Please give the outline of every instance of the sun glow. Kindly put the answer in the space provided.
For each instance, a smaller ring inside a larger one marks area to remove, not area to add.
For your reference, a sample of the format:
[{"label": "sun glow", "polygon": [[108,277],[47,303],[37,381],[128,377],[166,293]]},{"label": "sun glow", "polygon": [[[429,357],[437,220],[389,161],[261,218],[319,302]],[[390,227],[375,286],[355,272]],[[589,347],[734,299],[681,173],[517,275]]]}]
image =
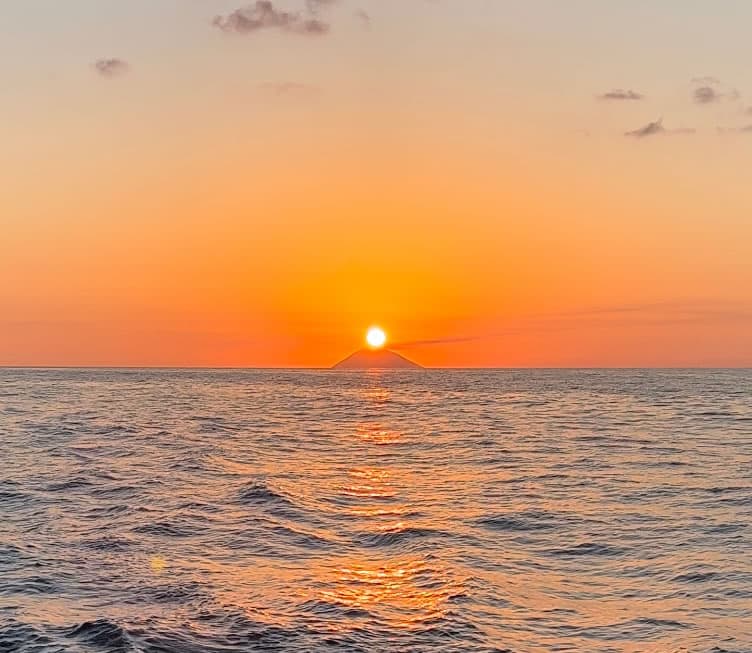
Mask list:
[{"label": "sun glow", "polygon": [[380,349],[385,345],[387,338],[386,334],[380,327],[371,327],[366,334],[366,341],[369,347],[376,349]]}]

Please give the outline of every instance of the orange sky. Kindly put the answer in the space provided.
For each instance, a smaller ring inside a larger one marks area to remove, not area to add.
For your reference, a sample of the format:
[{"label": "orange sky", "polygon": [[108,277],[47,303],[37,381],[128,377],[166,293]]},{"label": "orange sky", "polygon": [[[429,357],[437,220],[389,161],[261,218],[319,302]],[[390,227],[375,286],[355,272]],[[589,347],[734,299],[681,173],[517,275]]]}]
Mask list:
[{"label": "orange sky", "polygon": [[[207,3],[82,1],[63,11],[56,1],[7,2],[0,10],[0,39],[12,53],[0,65],[7,84],[0,159],[0,365],[106,365],[329,366],[361,345],[365,327],[381,323],[395,342],[448,340],[406,348],[403,353],[426,366],[752,366],[752,137],[742,130],[752,122],[744,92],[752,93],[752,75],[729,43],[752,8],[729,0],[725,18],[671,1],[661,8],[615,8],[584,0],[564,16],[556,2],[340,2],[318,15],[331,29],[319,37],[270,28],[230,35],[210,25],[213,14],[230,15],[238,3]],[[91,64],[102,57],[122,57],[124,70],[104,78]],[[595,96],[619,88],[637,89],[643,100],[602,100]],[[702,52],[691,48],[696,30],[711,21],[716,28]],[[624,135],[664,116],[663,127],[643,138]],[[711,102],[699,103],[694,92],[707,84],[714,90]],[[639,53],[622,31],[639,25]],[[353,15],[358,7],[369,12],[370,26]],[[676,51],[666,54],[666,26]]]}]

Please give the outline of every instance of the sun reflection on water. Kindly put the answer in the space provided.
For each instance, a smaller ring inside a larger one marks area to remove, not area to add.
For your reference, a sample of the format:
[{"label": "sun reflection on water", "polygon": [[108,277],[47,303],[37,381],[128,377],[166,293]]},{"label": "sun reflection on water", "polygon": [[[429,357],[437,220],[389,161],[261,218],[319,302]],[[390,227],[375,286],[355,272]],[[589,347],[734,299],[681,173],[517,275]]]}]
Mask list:
[{"label": "sun reflection on water", "polygon": [[348,475],[358,481],[346,485],[342,487],[342,492],[346,495],[352,497],[357,497],[365,499],[390,499],[396,497],[398,493],[390,483],[392,476],[390,472],[386,470],[369,467],[370,468],[357,468],[348,471]]},{"label": "sun reflection on water", "polygon": [[[320,597],[324,601],[351,609],[363,610],[379,620],[395,628],[412,629],[426,622],[444,616],[449,600],[462,592],[460,584],[451,581],[447,568],[435,558],[392,556],[381,550],[373,559],[351,558],[335,561],[323,571],[325,589],[321,590]],[[384,466],[361,465],[346,470],[351,482],[339,489],[346,496],[358,499],[358,504],[349,508],[349,514],[362,520],[356,530],[381,536],[401,533],[419,525],[413,523],[409,516],[418,514],[416,509],[407,502],[401,502],[397,505],[383,505],[403,496],[404,489],[411,487],[410,478],[412,472],[408,461],[396,458]],[[403,443],[402,432],[379,422],[358,424],[354,435],[366,458],[383,447],[391,447]],[[389,392],[375,386],[362,394],[377,406],[388,398]]]},{"label": "sun reflection on water", "polygon": [[164,557],[158,555],[152,557],[149,562],[150,567],[156,574],[160,574],[164,571],[167,566],[167,562]]},{"label": "sun reflection on water", "polygon": [[401,435],[399,432],[387,429],[379,424],[364,424],[358,426],[356,430],[356,436],[361,442],[379,445],[388,445],[397,443],[401,441]]},{"label": "sun reflection on water", "polygon": [[446,613],[448,600],[462,591],[458,584],[444,582],[443,571],[428,565],[424,560],[415,559],[385,560],[380,563],[351,560],[332,570],[328,583],[332,586],[321,592],[321,598],[326,601],[347,607],[365,610],[383,620],[393,627],[411,628],[427,620],[440,618]]},{"label": "sun reflection on water", "polygon": [[381,403],[385,402],[389,399],[391,394],[389,390],[385,388],[371,388],[361,392],[360,395],[363,398],[377,403]]},{"label": "sun reflection on water", "polygon": [[[241,568],[223,564],[219,575],[228,581],[218,593],[224,602],[241,607],[254,620],[266,622],[273,613],[277,625],[287,623],[288,615],[271,607],[283,604],[305,605],[312,615],[328,615],[319,626],[323,629],[340,634],[358,628],[355,621],[332,619],[330,609],[359,610],[372,622],[381,626],[413,632],[426,627],[447,615],[453,598],[463,594],[464,582],[458,579],[438,551],[416,553],[390,544],[391,538],[401,539],[404,533],[421,529],[420,511],[414,502],[415,470],[408,457],[394,455],[406,444],[403,432],[380,415],[390,392],[375,385],[360,395],[380,416],[376,420],[357,423],[347,435],[342,447],[353,462],[320,468],[322,485],[305,489],[291,485],[285,496],[298,505],[316,506],[321,498],[330,496],[334,512],[351,517],[346,529],[353,537],[373,542],[359,554],[353,554],[354,549],[316,554],[302,567],[245,565]],[[276,488],[285,483],[278,477],[276,483],[263,485],[272,498],[266,517],[299,537],[314,533],[311,529],[302,530],[295,524],[296,514],[285,502],[276,498]],[[250,463],[240,462],[242,454],[236,456],[213,457],[212,461],[223,474],[259,476]],[[282,576],[288,581],[280,585]],[[257,505],[265,506],[258,498]]]}]

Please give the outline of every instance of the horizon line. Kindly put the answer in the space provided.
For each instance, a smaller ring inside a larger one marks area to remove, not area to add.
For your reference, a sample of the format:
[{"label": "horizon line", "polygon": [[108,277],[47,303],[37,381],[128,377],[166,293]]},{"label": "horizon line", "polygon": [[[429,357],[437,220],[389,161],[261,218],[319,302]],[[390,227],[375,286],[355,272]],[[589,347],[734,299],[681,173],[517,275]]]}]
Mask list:
[{"label": "horizon line", "polygon": [[689,370],[731,370],[752,371],[752,365],[734,365],[730,366],[702,365],[664,366],[659,365],[641,366],[624,365],[620,366],[455,366],[435,367],[423,366],[413,369],[368,368],[345,370],[335,370],[333,366],[324,367],[314,366],[217,366],[195,365],[44,365],[0,364],[0,370],[160,370],[255,371],[316,371],[361,372],[376,371],[393,372],[450,371],[508,371],[531,370]]}]

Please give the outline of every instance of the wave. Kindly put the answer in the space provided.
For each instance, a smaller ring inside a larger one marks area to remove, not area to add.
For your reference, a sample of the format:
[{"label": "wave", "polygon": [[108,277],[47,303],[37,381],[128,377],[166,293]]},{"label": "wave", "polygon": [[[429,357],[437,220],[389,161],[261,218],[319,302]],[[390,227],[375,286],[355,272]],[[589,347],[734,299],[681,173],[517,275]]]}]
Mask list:
[{"label": "wave", "polygon": [[83,548],[104,552],[122,552],[133,548],[136,544],[132,539],[116,536],[107,535],[102,537],[82,541],[80,544]]},{"label": "wave", "polygon": [[673,582],[684,583],[703,583],[715,580],[719,578],[720,574],[716,572],[689,572],[691,573],[680,574],[671,579]]},{"label": "wave", "polygon": [[568,522],[562,516],[542,511],[523,511],[479,518],[474,522],[477,526],[494,531],[511,532],[545,531],[560,528]]},{"label": "wave", "polygon": [[160,584],[151,584],[140,587],[137,594],[130,600],[125,601],[130,603],[139,604],[146,602],[153,604],[188,604],[209,599],[211,596],[202,584],[196,581],[186,581],[184,582],[168,582]]},{"label": "wave", "polygon": [[364,608],[343,605],[321,599],[306,601],[297,607],[301,612],[315,615],[321,618],[330,620],[341,619],[368,619],[373,617],[372,613]]},{"label": "wave", "polygon": [[79,489],[87,489],[93,485],[92,481],[84,477],[76,477],[65,481],[48,484],[45,489],[49,492],[62,492]]},{"label": "wave", "polygon": [[17,563],[22,558],[22,552],[20,548],[13,544],[0,542],[0,565]]},{"label": "wave", "polygon": [[264,528],[264,533],[270,536],[271,541],[275,541],[274,536],[279,538],[278,543],[282,545],[291,545],[305,549],[324,549],[331,548],[336,542],[334,539],[296,527],[280,523],[274,523]]},{"label": "wave", "polygon": [[63,653],[63,647],[54,647],[52,638],[34,626],[11,619],[6,623],[0,622],[0,651],[11,653],[12,652],[17,652]]},{"label": "wave", "polygon": [[58,583],[53,579],[41,576],[29,576],[20,578],[5,578],[0,586],[0,596],[28,596],[49,595],[56,594],[59,590]]},{"label": "wave", "polygon": [[120,499],[135,498],[141,493],[141,488],[130,485],[112,485],[105,487],[98,487],[91,490],[91,495],[96,497],[99,499],[109,499],[107,498]]},{"label": "wave", "polygon": [[376,533],[361,533],[356,536],[356,539],[359,544],[366,547],[389,547],[406,544],[414,543],[426,540],[433,542],[439,540],[452,538],[452,534],[448,532],[430,528],[412,527],[395,527],[394,529],[381,531]]},{"label": "wave", "polygon": [[87,621],[72,627],[65,633],[65,637],[87,645],[95,646],[110,653],[128,653],[136,651],[136,647],[129,637],[127,632],[115,622],[104,619],[93,621]]},{"label": "wave", "polygon": [[8,506],[12,504],[19,504],[26,505],[31,499],[30,495],[24,492],[10,489],[4,489],[0,488],[0,505],[4,504]]},{"label": "wave", "polygon": [[182,524],[177,524],[173,522],[165,521],[155,522],[140,525],[132,528],[130,532],[170,538],[187,538],[197,534],[198,529],[196,525]]},{"label": "wave", "polygon": [[270,486],[263,482],[259,481],[252,481],[239,490],[237,497],[241,503],[268,504],[268,503],[283,504],[293,506],[294,504],[291,500],[280,492],[273,490]]},{"label": "wave", "polygon": [[557,557],[603,556],[604,557],[616,557],[625,554],[625,549],[620,547],[594,542],[584,542],[572,547],[559,548],[549,550],[547,554]]}]

